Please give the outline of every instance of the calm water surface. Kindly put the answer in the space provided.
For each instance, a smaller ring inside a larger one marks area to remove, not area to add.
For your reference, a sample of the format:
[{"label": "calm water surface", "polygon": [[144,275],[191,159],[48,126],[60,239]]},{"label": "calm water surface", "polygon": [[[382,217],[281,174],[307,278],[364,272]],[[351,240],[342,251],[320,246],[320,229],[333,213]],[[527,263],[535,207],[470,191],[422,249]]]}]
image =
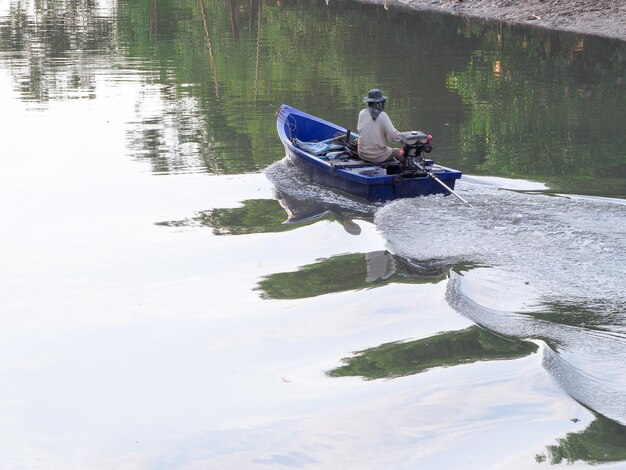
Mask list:
[{"label": "calm water surface", "polygon": [[[177,1],[5,1],[0,4],[0,320],[0,468],[23,469],[283,468],[537,468],[563,465],[626,468],[626,249],[626,43],[348,1],[181,0]],[[388,110],[398,129],[420,129],[435,135],[434,159],[465,172],[457,191],[475,207],[462,206],[455,198],[431,197],[373,205],[306,182],[286,161],[275,130],[276,109],[284,102],[353,129],[364,93],[378,85],[389,97]]]}]

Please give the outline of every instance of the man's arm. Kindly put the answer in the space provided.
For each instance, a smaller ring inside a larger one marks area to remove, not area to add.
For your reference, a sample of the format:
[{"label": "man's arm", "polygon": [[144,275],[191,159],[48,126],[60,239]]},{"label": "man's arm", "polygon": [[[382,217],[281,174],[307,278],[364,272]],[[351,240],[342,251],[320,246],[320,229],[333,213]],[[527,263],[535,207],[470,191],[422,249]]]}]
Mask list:
[{"label": "man's arm", "polygon": [[384,129],[386,138],[397,142],[401,140],[401,133],[395,128],[390,119],[388,115],[384,113],[385,120],[383,124],[384,124]]}]

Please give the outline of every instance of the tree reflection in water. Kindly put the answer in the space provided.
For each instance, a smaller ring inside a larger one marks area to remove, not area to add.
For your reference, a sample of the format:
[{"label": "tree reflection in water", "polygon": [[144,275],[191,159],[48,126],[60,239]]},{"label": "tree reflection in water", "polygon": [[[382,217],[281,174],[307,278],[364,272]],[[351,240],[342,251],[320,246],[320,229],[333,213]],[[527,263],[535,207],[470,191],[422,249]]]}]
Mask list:
[{"label": "tree reflection in water", "polygon": [[544,462],[548,459],[550,464],[554,465],[563,463],[572,464],[578,461],[587,462],[591,464],[598,464],[622,461],[626,461],[626,427],[597,413],[596,418],[584,431],[576,433],[569,433],[563,438],[557,439],[557,444],[546,447],[548,455],[542,454],[535,455],[537,462]]},{"label": "tree reflection in water", "polygon": [[357,352],[354,356],[343,359],[344,365],[329,371],[328,375],[332,377],[361,376],[368,380],[384,378],[396,378],[416,374],[437,367],[448,367],[481,361],[513,359],[526,356],[537,351],[538,346],[532,342],[500,336],[476,326],[472,326],[464,330],[446,332],[430,337],[408,342],[392,342]]},{"label": "tree reflection in water", "polygon": [[372,212],[347,209],[338,204],[324,203],[293,197],[275,189],[276,199],[252,199],[243,201],[241,207],[233,208],[217,208],[200,212],[195,216],[187,219],[159,222],[158,225],[174,227],[197,226],[211,227],[215,235],[237,235],[257,233],[277,233],[291,230],[323,220],[339,223],[350,235],[360,235],[361,228],[353,220],[371,220],[373,216],[373,207]]},{"label": "tree reflection in water", "polygon": [[471,268],[470,264],[459,264],[452,266],[437,261],[427,262],[419,262],[391,254],[385,250],[366,253],[355,253],[335,256],[301,267],[298,271],[271,274],[259,282],[258,289],[263,297],[269,299],[291,299],[308,298],[327,294],[379,287],[393,283],[418,284],[437,283],[448,278],[451,269],[460,272]]}]

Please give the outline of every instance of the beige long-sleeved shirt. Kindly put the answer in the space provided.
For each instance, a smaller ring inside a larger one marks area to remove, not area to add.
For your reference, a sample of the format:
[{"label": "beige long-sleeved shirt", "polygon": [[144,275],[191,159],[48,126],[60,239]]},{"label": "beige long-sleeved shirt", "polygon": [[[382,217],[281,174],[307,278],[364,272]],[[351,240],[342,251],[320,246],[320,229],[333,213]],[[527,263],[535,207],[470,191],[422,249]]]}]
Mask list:
[{"label": "beige long-sleeved shirt", "polygon": [[387,141],[391,140],[396,141],[400,141],[401,136],[400,132],[396,130],[386,112],[382,111],[379,115],[376,120],[373,120],[368,108],[364,108],[359,115],[357,129],[359,135],[358,148],[358,155],[364,160],[372,162],[379,163],[388,159],[394,149],[387,146]]}]

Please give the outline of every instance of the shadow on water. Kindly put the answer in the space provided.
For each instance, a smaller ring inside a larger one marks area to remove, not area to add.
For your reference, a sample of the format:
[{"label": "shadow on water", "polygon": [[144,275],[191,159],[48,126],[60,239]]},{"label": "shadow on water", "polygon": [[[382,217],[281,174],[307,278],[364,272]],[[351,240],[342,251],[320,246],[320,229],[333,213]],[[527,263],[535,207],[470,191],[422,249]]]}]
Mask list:
[{"label": "shadow on water", "polygon": [[436,367],[448,367],[481,361],[515,359],[529,355],[537,351],[538,346],[532,342],[500,336],[475,325],[464,330],[446,332],[430,337],[414,341],[389,343],[357,352],[351,357],[343,359],[344,365],[329,371],[328,375],[332,377],[361,376],[368,380],[384,378],[394,378],[417,374]]}]

